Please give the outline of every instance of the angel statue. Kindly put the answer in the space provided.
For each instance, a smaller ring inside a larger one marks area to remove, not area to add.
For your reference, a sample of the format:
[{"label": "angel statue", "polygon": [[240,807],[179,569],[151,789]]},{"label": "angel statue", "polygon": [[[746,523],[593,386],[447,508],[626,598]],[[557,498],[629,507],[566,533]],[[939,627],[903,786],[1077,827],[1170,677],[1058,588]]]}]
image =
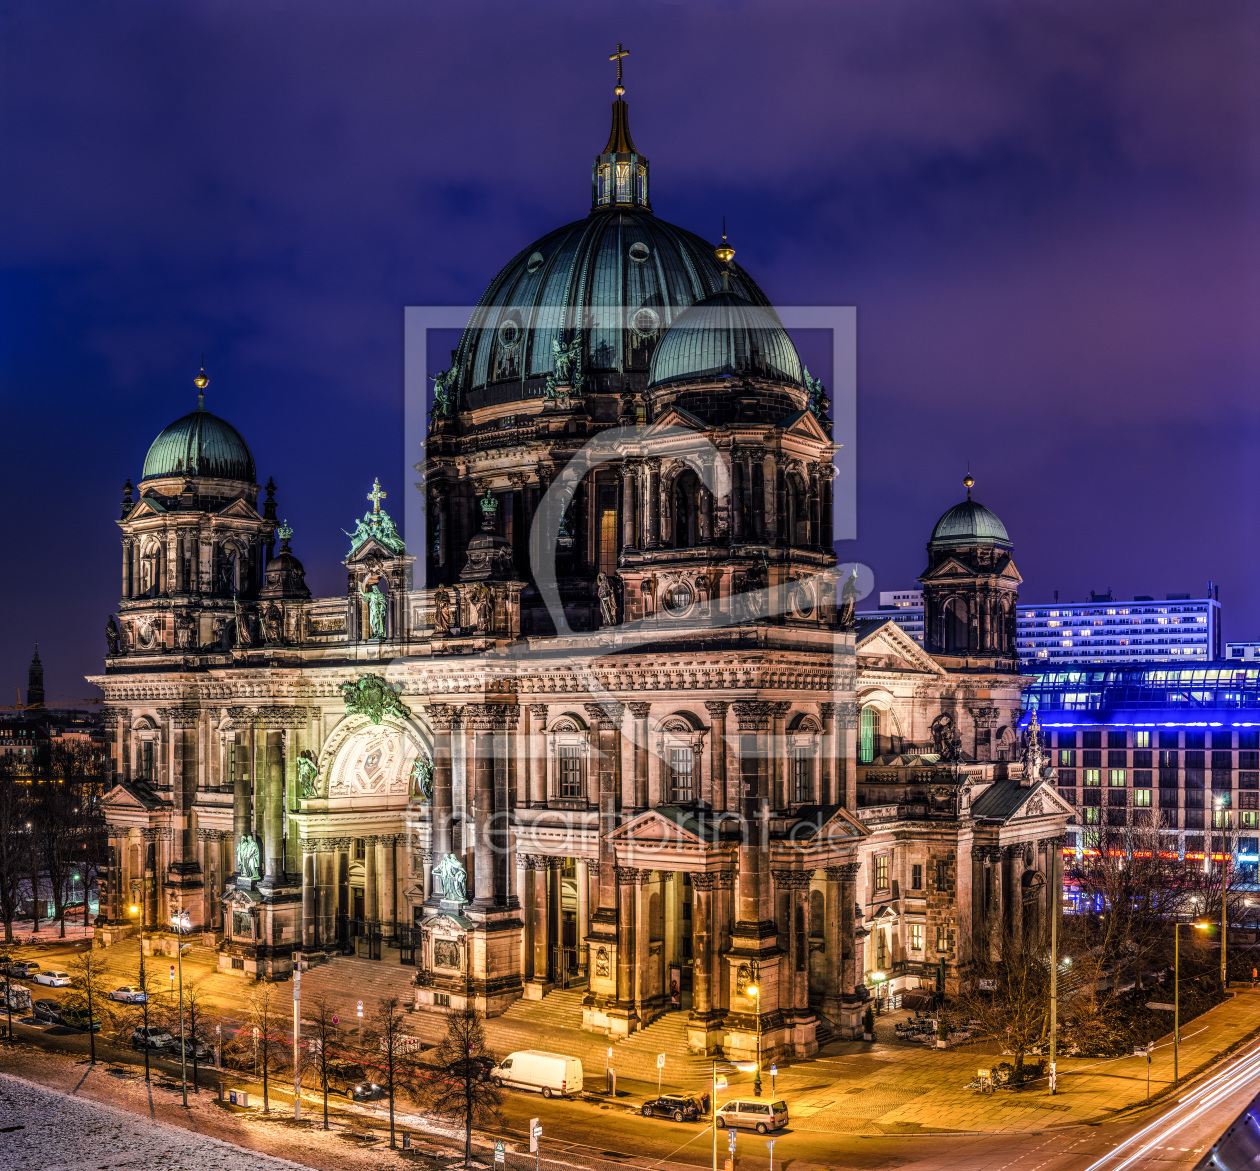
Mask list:
[{"label": "angel statue", "polygon": [[454,854],[446,854],[438,865],[433,868],[432,876],[441,882],[442,902],[450,904],[461,904],[467,902],[466,889],[466,872],[463,865]]},{"label": "angel statue", "polygon": [[612,626],[617,624],[617,606],[615,593],[607,575],[601,571],[597,579],[597,594],[601,608],[602,624],[606,626]]},{"label": "angel statue", "polygon": [[386,628],[386,615],[387,599],[381,591],[378,583],[374,582],[369,590],[365,590],[361,585],[358,592],[367,600],[369,615],[369,638],[383,639],[387,637]]},{"label": "angel statue", "polygon": [[552,337],[553,364],[556,383],[563,385],[572,385],[579,361],[581,350],[581,338],[575,335],[567,344],[562,344],[558,338]]},{"label": "angel statue", "polygon": [[434,628],[440,634],[449,634],[454,619],[452,595],[445,585],[439,584],[434,596]]},{"label": "angel statue", "polygon": [[433,791],[433,763],[427,756],[418,755],[413,766],[411,775],[412,783],[412,796],[417,797],[426,803],[432,799]]},{"label": "angel statue", "polygon": [[803,379],[807,394],[807,405],[810,412],[818,418],[824,418],[830,405],[830,400],[826,393],[821,380],[810,375],[808,368],[803,367]]},{"label": "angel statue", "polygon": [[296,761],[297,780],[299,796],[305,799],[317,797],[318,764],[311,750],[304,750],[298,757]]},{"label": "angel statue", "polygon": [[432,414],[435,419],[447,417],[452,414],[454,403],[454,389],[455,375],[453,370],[447,370],[431,376],[434,383],[434,404],[432,410]]},{"label": "angel statue", "polygon": [[106,632],[108,653],[112,655],[118,654],[120,650],[120,631],[114,615],[112,613],[107,621]]}]

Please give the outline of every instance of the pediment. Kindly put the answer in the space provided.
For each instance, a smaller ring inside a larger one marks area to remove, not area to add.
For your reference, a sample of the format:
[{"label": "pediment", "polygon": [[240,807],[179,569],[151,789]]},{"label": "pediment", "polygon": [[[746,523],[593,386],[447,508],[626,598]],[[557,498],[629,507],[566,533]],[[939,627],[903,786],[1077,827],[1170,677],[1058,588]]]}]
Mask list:
[{"label": "pediment", "polygon": [[671,405],[644,431],[643,438],[647,440],[659,435],[668,428],[682,428],[689,431],[708,431],[708,425],[696,415],[676,405]]},{"label": "pediment", "polygon": [[140,813],[147,813],[158,806],[158,802],[147,802],[137,793],[128,787],[125,783],[119,782],[105,794],[102,800],[102,806],[104,810],[117,812],[128,811]]},{"label": "pediment", "polygon": [[626,822],[608,835],[612,842],[642,847],[665,848],[672,846],[682,846],[693,848],[706,845],[706,841],[695,829],[687,828],[684,819],[682,824],[672,816],[668,816],[653,808]]},{"label": "pediment", "polygon": [[223,518],[240,519],[257,522],[262,519],[256,510],[248,504],[246,500],[238,497],[221,508],[215,515]]},{"label": "pediment", "polygon": [[780,421],[777,427],[785,433],[804,437],[830,444],[831,440],[822,427],[812,412],[808,410],[804,410],[791,413]]},{"label": "pediment", "polygon": [[820,843],[831,846],[847,838],[859,840],[870,836],[873,831],[849,811],[840,806],[823,806],[812,805],[799,808],[795,813],[799,819],[789,832],[789,836],[794,844],[805,847]]},{"label": "pediment", "polygon": [[[948,674],[944,668],[930,656],[892,620],[888,620],[859,640],[855,648],[860,674],[864,658],[870,663],[868,669],[901,670],[941,676]],[[891,666],[873,661],[880,658],[893,661],[901,665]]]},{"label": "pediment", "polygon": [[975,578],[982,575],[955,557],[949,556],[931,570],[927,570],[920,576],[919,581],[933,580],[962,577],[969,578]]},{"label": "pediment", "polygon": [[399,557],[404,555],[390,549],[375,538],[369,535],[362,544],[344,559],[344,565],[349,566],[361,565],[371,562],[383,563],[396,561]]},{"label": "pediment", "polygon": [[160,501],[152,497],[146,496],[140,498],[125,518],[129,523],[149,517],[165,516],[168,511]]},{"label": "pediment", "polygon": [[1075,808],[1058,795],[1057,790],[1049,783],[1044,781],[1031,790],[1029,798],[1022,804],[1010,821],[1033,820],[1048,816],[1060,815],[1071,816],[1075,815]]}]

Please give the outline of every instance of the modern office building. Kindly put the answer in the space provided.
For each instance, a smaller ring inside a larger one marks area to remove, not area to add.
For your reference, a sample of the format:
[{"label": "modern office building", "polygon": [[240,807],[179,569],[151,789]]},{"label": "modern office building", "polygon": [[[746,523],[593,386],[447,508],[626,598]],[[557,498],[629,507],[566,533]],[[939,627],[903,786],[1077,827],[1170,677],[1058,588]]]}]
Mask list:
[{"label": "modern office building", "polygon": [[1253,662],[1260,658],[1260,642],[1227,642],[1226,646],[1225,659],[1232,661]]},{"label": "modern office building", "polygon": [[[1107,594],[1092,594],[1089,602],[1017,605],[1017,648],[1023,668],[1035,671],[1076,664],[1101,666],[1146,663],[1208,663],[1222,658],[1220,603],[1213,587],[1209,596],[1195,599],[1185,594],[1168,594],[1160,602],[1149,596],[1137,596],[1131,601],[1120,601]],[[923,636],[922,597],[913,605],[913,591],[880,594],[880,609],[859,612],[859,618],[879,618],[892,621],[922,645]],[[1228,658],[1254,658],[1260,643],[1229,644]],[[906,599],[898,604],[884,602],[886,598]],[[1234,648],[1254,648],[1249,652],[1235,653]]]},{"label": "modern office building", "polygon": [[1131,666],[1094,670],[1062,669],[1042,673],[1025,692],[1025,709],[1035,708],[1052,752],[1060,796],[1078,809],[1078,827],[1069,826],[1068,845],[1081,847],[1081,826],[1150,827],[1168,838],[1168,849],[1191,862],[1203,860],[1209,851],[1219,858],[1228,845],[1238,864],[1249,869],[1254,882],[1260,847],[1260,668],[1219,661],[1182,668]]}]

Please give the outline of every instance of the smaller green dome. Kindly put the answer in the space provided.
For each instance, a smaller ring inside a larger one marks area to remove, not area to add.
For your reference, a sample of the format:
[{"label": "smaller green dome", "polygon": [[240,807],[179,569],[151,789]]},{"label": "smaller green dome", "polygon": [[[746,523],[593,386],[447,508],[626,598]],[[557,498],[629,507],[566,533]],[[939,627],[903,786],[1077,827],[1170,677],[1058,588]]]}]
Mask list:
[{"label": "smaller green dome", "polygon": [[200,407],[196,410],[177,420],[162,431],[153,442],[145,458],[142,476],[145,480],[174,476],[211,477],[254,483],[256,479],[255,463],[252,454],[240,434],[228,423]]},{"label": "smaller green dome", "polygon": [[735,293],[724,291],[701,300],[681,314],[664,334],[654,352],[649,373],[649,386],[683,381],[710,380],[741,376],[748,376],[803,386],[802,367],[796,348],[771,308],[756,305]]},{"label": "smaller green dome", "polygon": [[935,547],[971,546],[980,543],[994,543],[1010,548],[1011,542],[1004,524],[995,514],[982,505],[969,498],[950,509],[937,521],[928,544]]}]

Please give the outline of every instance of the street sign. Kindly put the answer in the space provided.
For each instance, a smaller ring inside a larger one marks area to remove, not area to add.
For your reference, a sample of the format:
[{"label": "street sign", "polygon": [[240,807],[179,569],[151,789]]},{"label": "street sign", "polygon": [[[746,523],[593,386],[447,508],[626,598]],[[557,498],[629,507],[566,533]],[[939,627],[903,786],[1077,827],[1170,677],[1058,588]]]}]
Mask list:
[{"label": "street sign", "polygon": [[715,1082],[715,1089],[724,1089],[728,1088],[729,1083],[725,1075],[718,1075]]},{"label": "street sign", "polygon": [[777,1064],[772,1063],[770,1067],[770,1073],[772,1077],[777,1076]]},{"label": "street sign", "polygon": [[542,1128],[538,1118],[532,1118],[530,1121],[530,1153],[537,1153],[539,1146],[538,1141],[542,1133]]},{"label": "street sign", "polygon": [[728,1140],[730,1144],[734,1145],[737,1137],[737,1133],[735,1129],[728,1129]]},{"label": "street sign", "polygon": [[658,1069],[663,1069],[666,1059],[666,1054],[662,1053],[657,1055],[657,1060],[656,1064]]},{"label": "street sign", "polygon": [[496,1164],[505,1164],[505,1151],[503,1143],[496,1140],[494,1150],[494,1160]]},{"label": "street sign", "polygon": [[357,1005],[357,1014],[359,1017],[363,1017],[363,1002],[358,1000]]}]

